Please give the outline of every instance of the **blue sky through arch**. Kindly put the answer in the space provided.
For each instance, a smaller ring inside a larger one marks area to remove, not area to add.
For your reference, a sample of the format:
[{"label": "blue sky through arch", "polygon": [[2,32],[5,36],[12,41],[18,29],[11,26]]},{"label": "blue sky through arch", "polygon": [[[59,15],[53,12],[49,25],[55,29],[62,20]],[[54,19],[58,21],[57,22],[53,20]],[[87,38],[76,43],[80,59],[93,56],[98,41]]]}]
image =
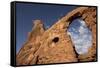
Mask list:
[{"label": "blue sky through arch", "polygon": [[73,21],[72,22],[69,27],[68,30],[69,35],[70,34],[72,41],[75,46],[75,48],[78,54],[84,54],[88,52],[88,48],[92,46],[92,34],[88,27],[86,25],[85,21],[84,21],[81,19],[76,19]]}]

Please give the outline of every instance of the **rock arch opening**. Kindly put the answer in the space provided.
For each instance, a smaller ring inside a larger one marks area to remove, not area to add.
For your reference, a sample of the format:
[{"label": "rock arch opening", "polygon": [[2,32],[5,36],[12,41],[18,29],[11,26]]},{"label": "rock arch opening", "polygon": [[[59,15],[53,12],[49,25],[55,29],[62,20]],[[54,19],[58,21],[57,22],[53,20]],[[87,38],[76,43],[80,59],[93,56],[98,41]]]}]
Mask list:
[{"label": "rock arch opening", "polygon": [[69,26],[68,31],[69,35],[70,34],[72,42],[73,42],[75,49],[78,54],[84,54],[88,53],[88,49],[92,46],[92,33],[87,26],[85,21],[79,18],[78,18],[74,20],[73,20]]}]

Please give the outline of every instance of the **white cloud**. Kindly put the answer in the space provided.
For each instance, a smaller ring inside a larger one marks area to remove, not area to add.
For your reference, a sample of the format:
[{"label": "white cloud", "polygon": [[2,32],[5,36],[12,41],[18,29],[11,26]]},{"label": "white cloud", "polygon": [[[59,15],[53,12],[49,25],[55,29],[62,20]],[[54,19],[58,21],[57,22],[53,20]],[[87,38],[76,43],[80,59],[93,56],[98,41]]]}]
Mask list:
[{"label": "white cloud", "polygon": [[80,20],[79,20],[81,25],[80,26],[78,30],[77,31],[80,33],[76,34],[74,33],[76,30],[76,29],[72,27],[73,31],[74,32],[69,32],[69,33],[71,36],[72,40],[75,45],[76,50],[79,54],[83,54],[88,52],[88,48],[92,45],[92,36],[90,31],[89,30],[86,26],[85,22]]},{"label": "white cloud", "polygon": [[78,20],[81,24],[82,26],[86,26],[85,22],[82,20],[78,19]]},{"label": "white cloud", "polygon": [[84,34],[85,30],[86,29],[82,26],[80,26],[78,31],[79,31],[80,34]]},{"label": "white cloud", "polygon": [[74,28],[71,29],[75,32],[79,32]]}]

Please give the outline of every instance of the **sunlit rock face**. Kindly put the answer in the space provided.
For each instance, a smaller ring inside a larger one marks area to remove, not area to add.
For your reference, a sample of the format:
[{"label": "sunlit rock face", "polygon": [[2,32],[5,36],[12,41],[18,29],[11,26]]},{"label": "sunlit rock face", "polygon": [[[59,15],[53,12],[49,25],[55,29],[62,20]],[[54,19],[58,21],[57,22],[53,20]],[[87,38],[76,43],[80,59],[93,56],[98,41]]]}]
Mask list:
[{"label": "sunlit rock face", "polygon": [[86,26],[85,21],[84,21],[81,19],[76,19],[73,21],[72,22],[69,27],[68,31],[71,37],[73,44],[74,42],[75,50],[76,50],[78,54],[84,54],[88,52],[88,50],[92,45],[92,34],[88,27]]},{"label": "sunlit rock face", "polygon": [[[59,20],[53,25],[49,28],[46,30],[42,29],[44,28],[41,21],[37,20],[34,23],[36,24],[34,25],[31,32],[29,32],[28,39],[20,50],[18,54],[17,53],[16,61],[17,65],[25,65],[42,64],[59,63],[77,62],[86,61],[96,61],[96,46],[97,48],[96,41],[96,29],[97,25],[96,18],[96,8],[94,7],[80,7],[70,12]],[[81,17],[81,19],[76,19],[77,17]],[[78,56],[75,51],[78,51],[76,52],[80,54]],[[74,51],[74,47],[75,45],[75,49]]]}]

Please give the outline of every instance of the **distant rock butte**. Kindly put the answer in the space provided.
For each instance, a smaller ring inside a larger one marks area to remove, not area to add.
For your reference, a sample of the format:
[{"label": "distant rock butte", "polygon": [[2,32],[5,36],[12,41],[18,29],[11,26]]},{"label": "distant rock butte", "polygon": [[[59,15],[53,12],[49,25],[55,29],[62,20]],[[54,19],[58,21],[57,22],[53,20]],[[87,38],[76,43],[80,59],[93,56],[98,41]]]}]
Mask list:
[{"label": "distant rock butte", "polygon": [[[96,40],[96,29],[97,25],[96,16],[96,8],[94,7],[81,7],[77,8],[70,12],[59,20],[53,25],[51,27],[46,30],[44,28],[43,24],[41,20],[37,20],[33,21],[33,25],[34,24],[31,32],[28,33],[28,37],[26,41],[23,45],[19,52],[18,53],[16,59],[16,64],[19,65],[25,65],[42,64],[59,63],[74,62],[91,61],[96,61],[96,46],[97,48],[96,43],[97,45]],[[75,18],[80,18],[84,20],[86,23],[86,24],[91,31],[92,33],[92,47],[90,48],[89,49],[87,54],[78,55],[75,50],[75,48],[70,36],[68,33],[69,32],[66,32],[69,26],[74,19],[77,19]]]}]

